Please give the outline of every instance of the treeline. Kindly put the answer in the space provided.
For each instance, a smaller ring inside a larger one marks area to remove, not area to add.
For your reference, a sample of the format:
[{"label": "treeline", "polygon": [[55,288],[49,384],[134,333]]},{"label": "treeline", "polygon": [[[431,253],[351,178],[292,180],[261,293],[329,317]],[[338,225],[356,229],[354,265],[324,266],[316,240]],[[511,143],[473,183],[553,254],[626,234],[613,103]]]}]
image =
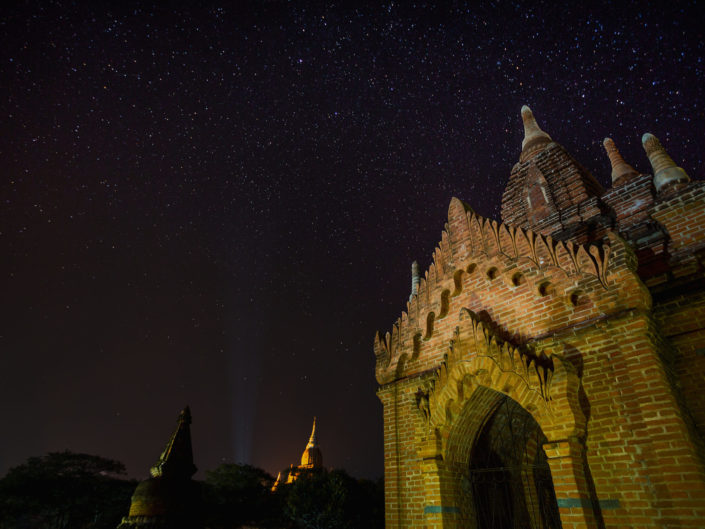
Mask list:
[{"label": "treeline", "polygon": [[[273,478],[263,470],[249,465],[224,464],[206,474],[206,479],[199,483],[200,497],[193,498],[193,508],[201,512],[206,529],[234,529],[244,527],[268,529],[382,529],[384,524],[383,488],[381,480],[376,482],[355,479],[342,470],[304,472],[293,484],[282,486],[272,493]],[[33,458],[9,471],[0,481],[0,529],[115,529],[122,518],[128,514],[131,496],[139,482],[126,479],[126,470],[122,463],[92,455],[62,452]]]}]

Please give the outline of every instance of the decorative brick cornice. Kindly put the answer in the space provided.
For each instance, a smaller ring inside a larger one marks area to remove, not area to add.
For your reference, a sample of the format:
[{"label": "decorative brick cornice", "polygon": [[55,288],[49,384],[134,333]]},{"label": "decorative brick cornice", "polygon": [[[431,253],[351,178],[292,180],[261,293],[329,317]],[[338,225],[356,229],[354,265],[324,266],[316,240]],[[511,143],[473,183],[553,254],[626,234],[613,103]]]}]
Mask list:
[{"label": "decorative brick cornice", "polygon": [[[487,256],[501,255],[511,259],[527,259],[540,269],[551,267],[559,268],[568,275],[593,275],[606,287],[605,273],[609,257],[609,245],[592,245],[588,246],[576,245],[569,241],[554,241],[551,236],[545,236],[527,229],[518,228],[479,216],[455,197],[451,202],[451,215],[464,215],[468,224],[470,248],[469,256]],[[443,257],[443,251],[434,255],[434,264],[436,255]]]},{"label": "decorative brick cornice", "polygon": [[[459,309],[464,308],[478,312],[496,311],[496,320],[507,337],[517,337],[520,344],[555,327],[574,323],[625,308],[651,305],[648,295],[635,274],[636,258],[621,239],[611,232],[604,243],[587,246],[577,245],[480,217],[459,199],[452,199],[449,209],[449,220],[433,255],[433,261],[419,283],[417,294],[412,296],[401,316],[386,335],[377,333],[374,340],[377,379],[381,385],[433,367],[433,358],[440,362],[439,341],[456,319]],[[517,305],[516,296],[522,294],[523,302]]]}]

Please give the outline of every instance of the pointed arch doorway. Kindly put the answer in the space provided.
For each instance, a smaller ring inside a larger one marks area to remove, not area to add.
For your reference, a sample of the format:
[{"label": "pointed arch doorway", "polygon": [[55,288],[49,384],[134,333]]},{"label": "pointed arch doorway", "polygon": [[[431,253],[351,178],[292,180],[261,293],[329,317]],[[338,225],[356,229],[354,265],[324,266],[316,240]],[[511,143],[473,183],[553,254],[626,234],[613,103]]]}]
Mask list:
[{"label": "pointed arch doorway", "polygon": [[478,433],[470,453],[467,472],[462,485],[466,505],[464,507],[473,513],[474,527],[481,529],[562,529],[551,473],[543,447],[547,440],[539,425],[531,415],[515,401],[505,395],[497,394],[496,404],[488,414]]}]

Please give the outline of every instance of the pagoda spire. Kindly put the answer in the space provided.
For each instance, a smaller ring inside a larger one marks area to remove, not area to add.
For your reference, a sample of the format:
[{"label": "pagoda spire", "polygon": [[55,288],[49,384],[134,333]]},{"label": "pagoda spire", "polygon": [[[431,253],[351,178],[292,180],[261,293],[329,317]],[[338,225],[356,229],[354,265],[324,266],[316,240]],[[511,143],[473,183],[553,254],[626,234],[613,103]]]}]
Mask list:
[{"label": "pagoda spire", "polygon": [[150,474],[154,477],[169,476],[190,478],[197,470],[193,462],[193,455],[190,431],[191,417],[190,409],[187,405],[180,413],[177,422],[177,427],[168,442],[158,461],[150,468]]},{"label": "pagoda spire", "polygon": [[657,138],[649,133],[645,133],[642,138],[642,143],[653,169],[653,180],[657,193],[665,188],[677,183],[688,183],[690,179],[686,172],[680,166],[679,168],[665,150]]},{"label": "pagoda spire", "polygon": [[626,162],[617,148],[614,142],[611,138],[607,137],[603,140],[603,145],[606,151],[610,161],[612,170],[611,174],[613,187],[616,187],[623,184],[631,177],[638,175],[640,173]]},{"label": "pagoda spire", "polygon": [[322,454],[318,445],[316,429],[316,418],[314,417],[311,435],[304,451],[301,457],[301,462],[298,469],[303,469],[322,468]]},{"label": "pagoda spire", "polygon": [[523,105],[521,109],[521,113],[524,129],[524,138],[522,142],[522,151],[520,157],[520,161],[525,161],[531,158],[540,152],[547,144],[552,142],[552,138],[540,128],[534,116],[532,111],[527,105]]},{"label": "pagoda spire", "polygon": [[200,487],[190,478],[196,471],[193,459],[190,430],[191,418],[190,410],[188,406],[180,412],[175,430],[156,464],[150,468],[151,477],[140,482],[132,495],[128,515],[123,517],[118,529],[175,529],[179,528],[198,529],[203,527],[200,503]]},{"label": "pagoda spire", "polygon": [[306,448],[313,448],[318,446],[317,440],[316,429],[316,417],[314,417],[313,421],[313,425],[311,435],[307,444]]}]

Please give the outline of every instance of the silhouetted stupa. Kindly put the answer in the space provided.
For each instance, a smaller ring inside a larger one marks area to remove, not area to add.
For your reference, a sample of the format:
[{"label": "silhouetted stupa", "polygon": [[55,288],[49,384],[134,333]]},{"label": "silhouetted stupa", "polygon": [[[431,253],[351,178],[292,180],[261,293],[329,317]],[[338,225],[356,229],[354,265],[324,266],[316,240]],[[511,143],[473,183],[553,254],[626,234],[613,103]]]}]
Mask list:
[{"label": "silhouetted stupa", "polygon": [[179,415],[177,427],[157,462],[150,470],[151,477],[141,482],[136,488],[132,496],[129,515],[123,519],[117,529],[197,529],[202,527],[200,517],[201,511],[200,490],[198,486],[191,478],[197,469],[193,462],[192,448],[190,431],[191,417],[188,405]]}]

